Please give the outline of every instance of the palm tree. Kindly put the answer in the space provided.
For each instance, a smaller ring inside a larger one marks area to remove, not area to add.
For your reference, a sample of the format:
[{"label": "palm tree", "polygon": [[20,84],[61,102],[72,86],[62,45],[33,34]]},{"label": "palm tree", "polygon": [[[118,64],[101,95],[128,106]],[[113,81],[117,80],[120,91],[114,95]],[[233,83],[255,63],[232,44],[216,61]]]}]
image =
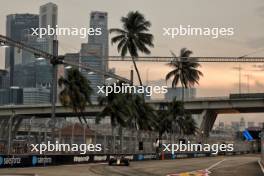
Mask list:
[{"label": "palm tree", "polygon": [[[148,104],[146,103],[144,98],[142,95],[136,94],[131,94],[129,101],[130,106],[132,107],[133,113],[131,117],[129,118],[128,122],[129,126],[134,134],[136,132],[135,146],[137,146],[137,141],[142,141],[141,136],[141,130],[152,131],[153,131],[158,124],[156,121],[156,113],[152,107]],[[139,134],[138,132],[139,130]]]},{"label": "palm tree", "polygon": [[166,133],[172,133],[178,131],[182,131],[183,127],[182,116],[183,112],[182,103],[178,101],[177,102],[175,97],[172,102],[169,104],[167,109],[165,110],[160,110],[157,117],[157,121],[159,125],[158,124],[157,129],[159,132],[159,138],[161,139],[163,134]]},{"label": "palm tree", "polygon": [[194,135],[197,131],[197,124],[190,113],[186,114],[183,118],[183,134],[188,135]]},{"label": "palm tree", "polygon": [[87,104],[87,103],[91,104],[90,97],[93,91],[90,85],[90,81],[85,78],[79,71],[78,69],[74,68],[68,70],[66,78],[61,77],[58,82],[59,86],[59,87],[63,87],[63,89],[60,93],[59,95],[59,99],[63,106],[71,107],[78,117],[80,122],[83,123],[81,119],[82,118],[87,125],[87,121],[83,113]]},{"label": "palm tree", "polygon": [[139,71],[136,64],[136,60],[138,57],[138,53],[140,52],[144,54],[149,54],[151,53],[148,47],[154,47],[153,42],[153,35],[149,33],[149,29],[151,25],[151,23],[145,19],[144,15],[137,11],[134,12],[132,11],[128,13],[126,17],[122,17],[121,20],[122,25],[122,29],[115,28],[111,29],[110,28],[110,33],[116,33],[116,37],[115,35],[111,40],[112,45],[113,44],[118,43],[117,48],[118,52],[121,53],[121,57],[123,58],[127,55],[128,51],[129,53],[132,58],[133,64],[137,74],[139,81],[139,82],[142,87],[142,82]]},{"label": "palm tree", "polygon": [[154,110],[150,105],[145,102],[144,97],[138,94],[131,94],[129,98],[129,106],[132,107],[133,111],[133,115],[128,121],[131,127],[137,130],[153,130],[156,124],[155,118],[156,114]]},{"label": "palm tree", "polygon": [[193,52],[185,48],[182,48],[180,52],[180,54],[178,58],[172,51],[171,53],[174,58],[174,59],[171,63],[167,64],[172,67],[173,67],[173,70],[169,72],[166,76],[166,81],[173,77],[172,85],[173,89],[175,87],[180,83],[182,87],[182,102],[184,102],[184,89],[187,88],[192,87],[196,84],[200,84],[199,83],[200,76],[203,76],[202,72],[198,70],[198,67],[202,66],[197,62],[197,59],[191,59],[190,56],[192,53]]},{"label": "palm tree", "polygon": [[183,103],[179,101],[176,100],[176,96],[168,106],[168,117],[171,122],[171,131],[172,133],[177,132],[181,133],[181,132],[185,131],[182,129],[186,128],[184,126],[184,122],[183,118],[184,114],[184,110]]},{"label": "palm tree", "polygon": [[[119,126],[119,130],[120,142],[121,143],[120,148],[121,153],[122,151],[123,146],[122,135],[122,128],[127,126],[127,121],[130,116],[131,116],[132,112],[130,105],[129,107],[128,99],[128,95],[126,94],[118,93],[118,94],[111,92],[113,93],[108,94],[108,96],[100,97],[98,98],[99,104],[100,106],[104,106],[104,107],[103,111],[99,113],[96,117],[96,123],[98,124],[104,118],[108,116],[110,116],[111,121],[112,133],[113,140],[112,141],[114,151],[115,153],[115,134],[114,132],[116,127]],[[118,84],[122,85],[121,81]]]},{"label": "palm tree", "polygon": [[175,97],[172,102],[168,105],[168,109],[159,111],[159,115],[156,120],[158,123],[157,129],[159,132],[159,138],[161,139],[163,134],[166,133],[172,133],[177,132],[180,134],[188,135],[195,134],[197,127],[196,129],[196,124],[194,120],[191,115],[192,114],[187,113],[187,115],[183,115],[185,114],[183,107],[183,103],[178,101],[177,102]]},{"label": "palm tree", "polygon": [[[97,115],[96,119],[96,123],[98,123],[107,116],[110,116],[111,120],[112,131],[114,150],[115,148],[115,137],[114,132],[116,127],[119,127],[119,136],[122,136],[122,128],[125,127],[131,128],[134,133],[134,130],[138,131],[139,130],[153,130],[155,125],[157,125],[155,119],[155,113],[153,108],[149,105],[145,103],[144,99],[141,95],[135,94],[112,93],[111,93],[104,97],[99,97],[99,105],[104,105],[103,111]],[[118,82],[117,84],[122,86],[122,82]],[[122,140],[121,142],[121,149],[122,147]],[[139,135],[136,136],[139,138]]]},{"label": "palm tree", "polygon": [[98,114],[96,118],[96,122],[98,123],[104,118],[109,115],[111,119],[111,123],[112,127],[116,127],[117,125],[126,126],[128,112],[130,112],[128,108],[125,96],[124,94],[118,94],[110,93],[108,96],[99,98],[99,105],[103,106],[103,105],[105,106],[103,110]]},{"label": "palm tree", "polygon": [[156,121],[159,125],[156,126],[156,131],[158,131],[159,135],[159,139],[161,142],[163,134],[166,133],[170,133],[172,130],[172,119],[171,119],[167,110],[163,110],[159,112],[157,117],[156,120]]}]

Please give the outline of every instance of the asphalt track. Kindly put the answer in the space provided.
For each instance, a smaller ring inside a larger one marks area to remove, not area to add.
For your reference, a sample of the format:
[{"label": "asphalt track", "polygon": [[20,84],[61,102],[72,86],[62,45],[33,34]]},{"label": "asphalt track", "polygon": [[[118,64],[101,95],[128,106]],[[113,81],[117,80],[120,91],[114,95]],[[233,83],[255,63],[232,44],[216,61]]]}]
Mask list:
[{"label": "asphalt track", "polygon": [[131,165],[129,167],[121,166],[109,166],[106,164],[83,164],[75,165],[53,166],[45,167],[23,168],[0,169],[0,175],[15,175],[24,174],[42,176],[165,176],[169,174],[178,174],[188,176],[188,172],[208,169],[211,173],[208,175],[213,176],[264,176],[259,165],[258,166],[259,155],[242,155],[238,156],[223,156],[202,158],[182,159],[173,160],[155,161],[156,160],[149,161],[145,161],[131,162]]}]

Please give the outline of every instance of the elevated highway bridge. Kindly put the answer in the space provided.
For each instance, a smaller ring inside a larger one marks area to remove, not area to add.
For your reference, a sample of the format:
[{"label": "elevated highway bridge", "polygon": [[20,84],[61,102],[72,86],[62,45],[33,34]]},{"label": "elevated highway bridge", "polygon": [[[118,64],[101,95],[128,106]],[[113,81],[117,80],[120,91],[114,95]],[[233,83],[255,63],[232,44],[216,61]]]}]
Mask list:
[{"label": "elevated highway bridge", "polygon": [[[254,95],[256,96],[238,96],[220,97],[198,98],[187,100],[184,103],[185,109],[193,114],[199,114],[202,119],[200,128],[204,133],[208,135],[213,126],[218,114],[241,113],[264,113],[264,94]],[[35,105],[12,105],[0,106],[0,119],[10,118],[11,116],[27,118],[34,116],[37,118],[47,118],[51,117],[51,111],[52,107],[51,104],[39,104]],[[71,108],[67,108],[57,103],[56,108],[56,117],[76,117],[76,115]],[[165,100],[151,100],[147,102],[157,110],[166,110],[167,106],[171,101]],[[94,116],[102,111],[103,107],[96,105],[91,105],[86,107],[84,114],[86,116]]]}]

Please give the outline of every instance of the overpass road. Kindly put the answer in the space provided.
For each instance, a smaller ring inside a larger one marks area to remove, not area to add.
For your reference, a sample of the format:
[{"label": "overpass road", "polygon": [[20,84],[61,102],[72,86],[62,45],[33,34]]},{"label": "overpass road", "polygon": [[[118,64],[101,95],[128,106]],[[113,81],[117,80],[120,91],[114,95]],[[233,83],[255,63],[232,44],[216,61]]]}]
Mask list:
[{"label": "overpass road", "polygon": [[147,161],[131,162],[131,165],[128,167],[114,166],[109,166],[105,164],[86,164],[80,165],[54,166],[42,168],[39,167],[33,168],[1,169],[0,170],[0,175],[7,174],[21,174],[25,173],[30,174],[36,174],[39,176],[105,176],[161,176],[165,176],[169,174],[175,174],[175,173],[187,176],[186,172],[208,169],[211,173],[210,172],[209,176],[264,176],[258,164],[259,155],[243,155],[239,156],[229,156],[221,157],[223,156],[203,158],[183,159],[174,160],[154,161]]},{"label": "overpass road", "polygon": [[[200,131],[202,131],[205,136],[209,136],[209,132],[211,131],[218,114],[239,113],[257,113],[264,112],[264,94],[261,94],[261,96],[255,96],[259,94],[254,94],[254,97],[246,96],[242,97],[232,97],[234,98],[226,97],[221,97],[197,98],[184,101],[184,108],[193,114],[199,114],[202,119],[200,127]],[[0,118],[9,118],[13,115],[17,117],[28,118],[34,116],[38,118],[41,117],[51,117],[51,104],[39,104],[37,105],[16,105],[0,106]],[[66,108],[58,104],[56,107],[56,117],[76,117],[76,115],[70,107]],[[149,103],[155,110],[162,110],[167,108],[170,101],[166,100],[151,100],[145,102]],[[94,116],[102,111],[103,107],[96,105],[92,105],[86,107],[83,114],[88,117],[89,116]]]},{"label": "overpass road", "polygon": [[[206,110],[213,111],[218,114],[225,113],[251,113],[264,112],[264,97],[256,98],[245,98],[231,99],[228,97],[216,97],[214,98],[210,97],[208,98],[197,98],[185,101],[184,105],[186,110],[187,110],[194,114],[201,114]],[[7,116],[11,116],[13,113],[17,115],[44,117],[51,117],[51,104],[35,104],[33,105],[12,105],[0,106],[0,117]],[[73,110],[67,106],[67,108],[57,103],[56,108],[56,116],[59,117],[74,116]],[[151,100],[146,102],[148,103],[156,109],[161,109],[165,108],[172,101],[164,100]],[[85,115],[92,116],[102,111],[103,107],[101,107],[95,104],[96,105],[87,106],[84,112]]]}]

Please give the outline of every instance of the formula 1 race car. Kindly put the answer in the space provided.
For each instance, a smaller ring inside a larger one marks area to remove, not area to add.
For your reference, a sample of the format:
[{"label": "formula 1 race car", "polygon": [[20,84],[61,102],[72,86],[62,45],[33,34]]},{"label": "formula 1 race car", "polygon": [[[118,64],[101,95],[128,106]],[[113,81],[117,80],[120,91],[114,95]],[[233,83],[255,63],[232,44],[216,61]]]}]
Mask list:
[{"label": "formula 1 race car", "polygon": [[111,158],[109,161],[109,166],[129,166],[129,159],[126,158],[122,156],[116,156],[115,158]]}]

